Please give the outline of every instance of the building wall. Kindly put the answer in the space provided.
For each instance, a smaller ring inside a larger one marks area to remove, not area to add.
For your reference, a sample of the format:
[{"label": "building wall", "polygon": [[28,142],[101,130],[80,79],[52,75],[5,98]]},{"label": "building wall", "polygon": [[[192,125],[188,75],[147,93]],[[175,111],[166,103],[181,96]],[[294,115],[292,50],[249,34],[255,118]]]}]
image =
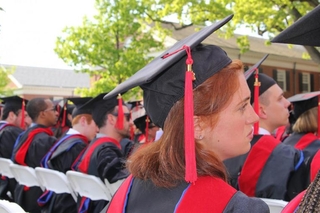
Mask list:
[{"label": "building wall", "polygon": [[[299,93],[306,92],[316,91],[320,90],[320,85],[319,81],[320,77],[320,73],[318,72],[307,71],[302,69],[292,69],[275,66],[267,66],[261,65],[259,69],[260,72],[265,74],[275,79],[282,88],[284,91],[284,96],[287,97],[287,98]],[[302,74],[306,74],[309,78],[309,86],[308,90],[303,91],[302,81],[303,81],[301,77]],[[283,81],[281,81],[278,77],[278,72],[284,72],[285,74],[284,79],[285,77],[285,86],[282,86]],[[244,64],[248,67],[249,67],[253,65],[254,64]]]}]

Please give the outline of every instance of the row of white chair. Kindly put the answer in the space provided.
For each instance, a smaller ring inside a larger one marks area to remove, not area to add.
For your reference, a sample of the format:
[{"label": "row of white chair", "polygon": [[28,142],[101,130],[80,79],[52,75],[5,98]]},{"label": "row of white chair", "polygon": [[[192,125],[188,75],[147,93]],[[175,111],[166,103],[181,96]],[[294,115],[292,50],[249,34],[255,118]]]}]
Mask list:
[{"label": "row of white chair", "polygon": [[121,184],[123,180],[119,180],[118,182],[111,184],[106,180],[104,184],[99,177],[90,175],[75,171],[69,171],[65,174],[61,172],[54,170],[38,167],[34,169],[30,167],[14,164],[10,159],[0,158],[0,174],[1,174],[10,178],[15,178],[18,183],[29,187],[35,186],[39,186],[43,191],[46,189],[54,192],[58,194],[61,193],[67,193],[71,194],[76,202],[77,198],[77,195],[90,198],[92,200],[110,200],[118,188]]},{"label": "row of white chair", "polygon": [[[58,171],[49,169],[43,168],[38,167],[34,169],[30,167],[14,164],[11,160],[0,158],[0,174],[11,178],[15,178],[20,184],[28,186],[40,186],[43,190],[46,189],[52,191],[56,193],[70,193],[77,202],[77,195],[90,198],[92,200],[110,200],[123,181],[123,179],[115,183],[111,184],[105,179],[105,185],[98,177],[74,171],[69,171],[65,174]],[[260,198],[268,204],[271,213],[280,213],[281,211],[287,203],[286,201],[272,199]]]}]

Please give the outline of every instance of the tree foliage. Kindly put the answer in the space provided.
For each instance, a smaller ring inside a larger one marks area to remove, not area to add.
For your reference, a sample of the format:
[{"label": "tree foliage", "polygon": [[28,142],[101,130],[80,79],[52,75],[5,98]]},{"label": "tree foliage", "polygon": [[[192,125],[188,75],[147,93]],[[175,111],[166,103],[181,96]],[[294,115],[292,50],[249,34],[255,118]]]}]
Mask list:
[{"label": "tree foliage", "polygon": [[8,88],[7,85],[9,84],[10,80],[8,77],[8,75],[12,74],[14,72],[14,68],[5,68],[4,66],[0,66],[0,97],[10,96],[13,95],[13,90]]},{"label": "tree foliage", "polygon": [[84,17],[82,26],[76,27],[66,27],[63,32],[64,34],[57,39],[55,51],[66,63],[73,67],[76,71],[88,73],[99,78],[89,90],[83,89],[78,91],[83,95],[95,95],[98,93],[109,91],[148,63],[152,58],[147,56],[149,52],[158,50],[162,48],[162,41],[163,35],[157,31],[158,39],[154,38],[155,33],[153,29],[143,21],[144,17],[141,15],[144,7],[141,3],[135,0],[117,0],[113,1],[105,0],[97,0],[95,5],[98,13],[91,19]]},{"label": "tree foliage", "polygon": [[[276,34],[277,34],[285,29],[315,7],[319,5],[319,0],[268,0],[264,1],[258,0],[157,0],[157,6],[152,10],[147,12],[149,18],[155,21],[160,20],[169,15],[176,14],[182,27],[193,25],[203,25],[209,22],[214,22],[215,20],[219,20],[231,14],[235,14],[231,22],[224,28],[226,32],[226,36],[231,36],[236,28],[240,26],[246,26],[248,29],[261,35],[267,34],[271,40]],[[320,57],[319,50],[314,47],[305,47],[311,57],[316,63],[320,63]],[[238,38],[238,43],[244,52],[249,49],[250,45],[245,36]],[[155,4],[147,0],[143,0],[145,5],[150,5],[147,7],[151,8],[150,4]]]},{"label": "tree foliage", "polygon": [[[89,90],[80,90],[82,95],[94,95],[101,92],[109,91],[141,68],[152,59],[147,55],[151,51],[156,51],[162,48],[162,40],[168,32],[161,27],[163,23],[167,23],[171,21],[168,17],[175,16],[180,24],[180,28],[175,25],[176,30],[193,25],[204,25],[221,19],[233,13],[235,17],[223,28],[225,37],[231,37],[238,26],[246,26],[249,30],[262,35],[267,34],[271,39],[319,4],[319,0],[268,0],[264,1],[258,0],[153,0],[96,0],[96,7],[98,14],[92,19],[85,17],[81,27],[66,27],[62,35],[57,40],[55,51],[64,61],[78,71],[88,73],[99,78]],[[314,47],[306,47],[307,52],[315,62],[320,63],[320,57],[319,50]],[[243,52],[251,48],[247,36],[241,36],[237,41]],[[158,39],[156,41],[154,35],[158,35]]]}]

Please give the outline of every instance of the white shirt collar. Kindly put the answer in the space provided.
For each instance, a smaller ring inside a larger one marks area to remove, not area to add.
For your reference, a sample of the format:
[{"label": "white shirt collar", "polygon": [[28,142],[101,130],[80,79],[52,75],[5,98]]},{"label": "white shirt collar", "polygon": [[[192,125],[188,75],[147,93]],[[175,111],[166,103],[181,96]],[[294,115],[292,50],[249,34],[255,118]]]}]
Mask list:
[{"label": "white shirt collar", "polygon": [[69,135],[79,134],[81,133],[76,130],[72,128],[70,128],[66,134]]},{"label": "white shirt collar", "polygon": [[271,133],[265,129],[260,127],[259,126],[259,130],[258,134],[263,135],[271,135]]}]

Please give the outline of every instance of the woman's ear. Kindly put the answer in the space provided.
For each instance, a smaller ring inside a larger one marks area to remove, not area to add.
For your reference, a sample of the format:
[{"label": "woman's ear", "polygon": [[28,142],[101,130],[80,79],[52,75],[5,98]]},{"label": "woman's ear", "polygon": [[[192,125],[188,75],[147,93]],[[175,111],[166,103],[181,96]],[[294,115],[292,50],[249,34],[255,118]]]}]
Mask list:
[{"label": "woman's ear", "polygon": [[201,118],[199,116],[195,116],[193,117],[194,119],[194,135],[195,139],[200,140],[204,137],[203,136],[201,124]]}]

